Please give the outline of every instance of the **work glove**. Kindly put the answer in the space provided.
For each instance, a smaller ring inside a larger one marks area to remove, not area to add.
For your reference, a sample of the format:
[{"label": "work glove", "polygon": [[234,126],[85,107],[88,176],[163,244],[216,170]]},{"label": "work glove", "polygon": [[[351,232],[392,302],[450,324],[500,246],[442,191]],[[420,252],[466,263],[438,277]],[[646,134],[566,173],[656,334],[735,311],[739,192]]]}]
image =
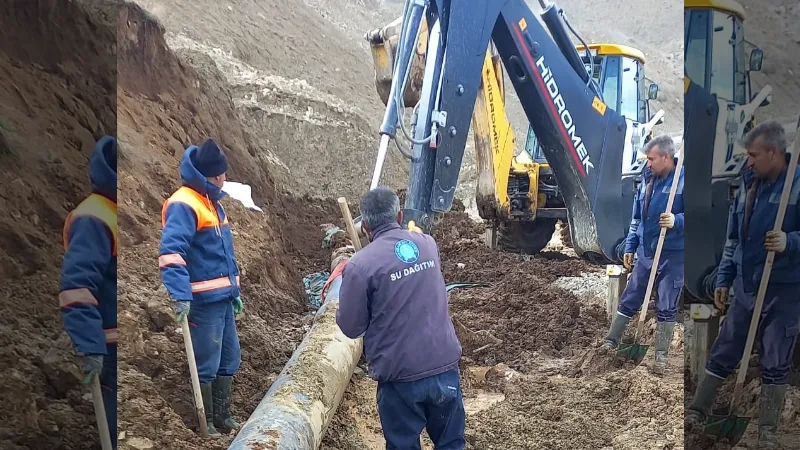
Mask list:
[{"label": "work glove", "polygon": [[416,225],[414,221],[409,221],[408,224],[408,230],[412,232],[414,232],[423,233],[422,229],[416,226]]},{"label": "work glove", "polygon": [[714,292],[714,303],[716,307],[720,310],[721,314],[725,314],[726,311],[729,305],[729,288],[723,287],[717,287]]},{"label": "work glove", "polygon": [[670,213],[661,213],[659,223],[660,227],[671,229],[674,225],[675,221],[675,217],[674,214]]},{"label": "work glove", "polygon": [[626,270],[630,271],[633,264],[634,257],[634,253],[625,253],[623,259],[623,266],[624,266]]},{"label": "work glove", "polygon": [[234,299],[233,304],[233,309],[235,314],[240,314],[243,310],[243,302],[240,296],[238,296]]},{"label": "work glove", "polygon": [[94,380],[94,379],[100,375],[103,365],[103,355],[84,355],[82,358],[81,368],[84,375],[83,384],[90,385]]},{"label": "work glove", "polygon": [[787,237],[785,232],[781,231],[770,231],[766,233],[765,248],[769,251],[773,251],[779,253],[785,251],[787,242]]},{"label": "work glove", "polygon": [[190,301],[173,301],[173,308],[176,315],[177,321],[180,325],[185,320],[189,313],[190,307]]}]

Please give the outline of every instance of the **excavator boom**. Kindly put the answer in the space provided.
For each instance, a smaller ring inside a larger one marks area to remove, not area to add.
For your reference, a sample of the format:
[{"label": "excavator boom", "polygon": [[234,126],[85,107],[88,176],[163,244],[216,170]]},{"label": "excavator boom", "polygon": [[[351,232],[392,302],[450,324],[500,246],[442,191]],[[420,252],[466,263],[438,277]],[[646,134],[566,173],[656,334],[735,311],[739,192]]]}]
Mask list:
[{"label": "excavator boom", "polygon": [[403,133],[413,138],[411,170],[404,212],[405,220],[413,220],[427,232],[433,224],[433,214],[448,212],[452,205],[471,119],[476,102],[488,45],[493,42],[563,195],[571,227],[573,245],[577,253],[597,261],[617,261],[616,248],[627,233],[634,181],[621,178],[622,153],[626,131],[626,121],[603,102],[599,89],[588,74],[578,53],[568,36],[561,11],[553,5],[545,5],[541,23],[523,0],[408,0],[406,5],[384,123],[381,128],[382,142],[376,174],[380,171],[388,139],[396,136],[399,113],[405,102],[404,93],[422,19],[427,21],[427,46],[422,84],[412,137],[404,128]]}]

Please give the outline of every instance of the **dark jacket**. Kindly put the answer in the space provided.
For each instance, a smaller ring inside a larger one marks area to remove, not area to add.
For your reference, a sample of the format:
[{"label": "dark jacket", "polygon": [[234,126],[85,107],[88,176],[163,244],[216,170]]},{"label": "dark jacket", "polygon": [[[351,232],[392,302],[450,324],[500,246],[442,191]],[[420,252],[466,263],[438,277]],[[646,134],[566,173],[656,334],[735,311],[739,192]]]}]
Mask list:
[{"label": "dark jacket", "polygon": [[394,223],[377,228],[372,234],[372,242],[354,255],[344,268],[337,315],[337,322],[344,334],[351,338],[364,335],[364,349],[371,377],[380,382],[399,382],[412,381],[439,374],[458,366],[462,350],[449,315],[445,282],[442,274],[438,248],[433,238],[425,234],[407,231]]},{"label": "dark jacket", "polygon": [[163,282],[172,300],[205,303],[233,299],[239,296],[239,268],[235,257],[232,234],[225,211],[219,202],[226,194],[206,179],[193,165],[191,155],[198,150],[196,146],[190,146],[185,152],[180,165],[183,186],[164,202],[162,209],[162,231],[159,265]]},{"label": "dark jacket", "polygon": [[91,158],[89,169],[93,192],[67,215],[63,230],[63,241],[65,252],[61,273],[59,301],[63,324],[77,352],[86,355],[103,355],[107,353],[107,345],[116,345],[117,339],[117,210],[116,199],[117,189],[116,158],[111,149],[116,145],[112,137],[106,136],[98,141]]},{"label": "dark jacket", "polygon": [[[634,200],[631,223],[625,246],[625,253],[635,253],[640,245],[646,256],[650,258],[654,257],[661,229],[659,222],[660,215],[665,212],[674,176],[674,169],[666,176],[659,179],[654,177],[650,168],[645,168],[643,175],[643,181],[639,186]],[[682,169],[680,174],[677,188],[671,211],[675,217],[675,222],[673,228],[667,230],[664,240],[663,251],[682,251],[684,247],[684,170]],[[647,186],[649,182],[653,183],[652,192],[646,212],[644,210]]]},{"label": "dark jacket", "polygon": [[[716,287],[731,287],[737,274],[742,277],[745,292],[756,293],[761,280],[767,253],[764,246],[766,233],[772,230],[774,226],[787,172],[783,171],[774,183],[764,180],[757,183],[750,169],[743,172],[743,182],[736,195],[729,214],[727,238],[717,275]],[[770,284],[800,284],[800,203],[798,199],[800,192],[800,170],[796,170],[782,229],[787,235],[787,242],[785,252],[776,253],[770,277]],[[743,230],[747,197],[747,191],[753,189],[753,204],[746,235]]]}]

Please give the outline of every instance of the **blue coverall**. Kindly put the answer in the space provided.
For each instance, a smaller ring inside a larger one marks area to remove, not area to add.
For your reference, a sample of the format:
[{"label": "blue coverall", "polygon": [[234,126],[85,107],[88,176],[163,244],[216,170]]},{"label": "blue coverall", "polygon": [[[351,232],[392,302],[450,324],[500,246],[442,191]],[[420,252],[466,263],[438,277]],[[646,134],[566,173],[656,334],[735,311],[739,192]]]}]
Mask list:
[{"label": "blue coverall", "polygon": [[235,255],[231,230],[225,211],[219,201],[227,194],[209,181],[194,166],[191,157],[198,147],[190,146],[185,152],[180,165],[180,169],[183,185],[163,204],[162,221],[163,230],[160,249],[159,264],[163,282],[172,300],[192,302],[188,317],[200,384],[211,383],[218,376],[232,376],[236,374],[241,362],[240,344],[237,332],[232,300],[240,296],[239,283],[240,273]]},{"label": "blue coverall", "polygon": [[[638,189],[634,200],[631,224],[625,245],[625,253],[635,253],[637,260],[628,283],[621,297],[618,307],[618,313],[629,318],[634,317],[642,306],[661,229],[659,222],[660,215],[665,212],[674,175],[674,169],[666,176],[659,178],[655,177],[650,169],[646,168],[643,175],[644,178]],[[683,283],[684,275],[684,174],[682,169],[671,211],[675,218],[674,226],[666,232],[656,277],[657,295],[657,321],[662,322],[675,322],[677,317],[677,309],[679,294]],[[648,189],[652,192],[648,201]]]},{"label": "blue coverall", "polygon": [[90,163],[90,177],[92,185],[92,194],[82,201],[66,218],[63,233],[65,252],[61,274],[59,302],[62,321],[76,351],[81,355],[104,355],[100,379],[108,424],[113,444],[116,449],[117,428],[117,205],[116,143],[113,137],[105,136],[97,142]]},{"label": "blue coverall", "polygon": [[[747,169],[743,178],[744,189],[740,188],[732,205],[728,221],[727,240],[717,274],[716,287],[733,287],[732,300],[720,333],[713,345],[706,366],[706,372],[723,379],[731,374],[741,359],[767,254],[764,244],[766,233],[773,229],[786,175],[785,170],[774,183],[763,180],[758,182]],[[761,376],[764,384],[786,384],[790,375],[792,354],[800,328],[800,205],[797,200],[800,189],[800,171],[796,171],[782,229],[787,235],[786,250],[775,256],[759,324]],[[747,192],[751,192],[752,209],[747,207]]]}]

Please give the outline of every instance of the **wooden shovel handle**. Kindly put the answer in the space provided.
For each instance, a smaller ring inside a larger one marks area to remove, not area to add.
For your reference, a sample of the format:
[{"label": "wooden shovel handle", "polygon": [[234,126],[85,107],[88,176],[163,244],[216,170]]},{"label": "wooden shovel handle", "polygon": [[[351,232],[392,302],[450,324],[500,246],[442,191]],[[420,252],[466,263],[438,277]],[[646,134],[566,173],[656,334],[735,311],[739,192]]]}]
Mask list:
[{"label": "wooden shovel handle", "polygon": [[183,337],[190,371],[196,411],[198,418],[202,438],[209,438],[208,428],[205,416],[204,406],[200,386],[199,377],[191,337],[188,316],[183,319],[181,324]]},{"label": "wooden shovel handle", "polygon": [[357,232],[355,228],[350,210],[346,200],[344,197],[339,197],[337,201],[340,207],[341,212],[344,219],[347,231],[350,238],[356,251],[360,251],[362,247],[361,246],[361,242]]}]

